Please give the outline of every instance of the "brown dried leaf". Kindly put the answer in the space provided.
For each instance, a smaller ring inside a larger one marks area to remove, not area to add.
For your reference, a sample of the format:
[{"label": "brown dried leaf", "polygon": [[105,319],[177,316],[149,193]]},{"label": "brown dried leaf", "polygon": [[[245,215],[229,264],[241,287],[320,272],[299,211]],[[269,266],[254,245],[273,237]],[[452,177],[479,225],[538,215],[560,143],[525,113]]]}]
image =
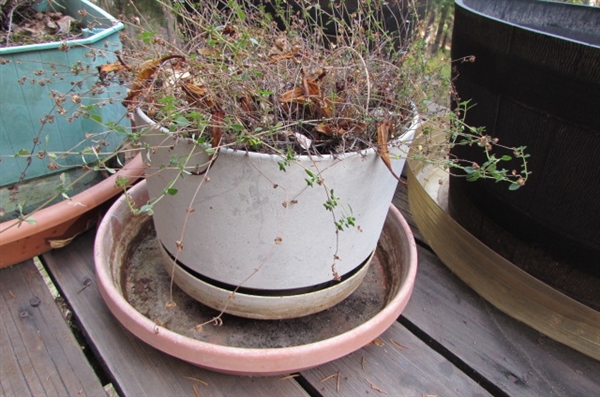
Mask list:
[{"label": "brown dried leaf", "polygon": [[347,131],[339,127],[335,127],[328,124],[320,124],[315,127],[315,131],[325,134],[325,135],[336,136],[340,137],[341,136]]},{"label": "brown dried leaf", "polygon": [[303,84],[305,95],[305,96],[310,97],[314,96],[317,97],[320,95],[320,87],[318,83],[316,82],[321,78],[319,77],[318,79],[308,78],[304,78],[303,80]]},{"label": "brown dried leaf", "polygon": [[202,56],[209,57],[213,57],[219,54],[219,52],[217,49],[211,48],[201,48],[197,50],[197,53]]},{"label": "brown dried leaf", "polygon": [[56,240],[49,240],[50,247],[54,249],[61,248],[62,248],[69,244],[74,240],[77,235],[74,236],[66,239]]},{"label": "brown dried leaf", "polygon": [[300,104],[304,104],[310,101],[312,97],[318,97],[320,94],[320,89],[319,85],[315,79],[311,78],[304,78],[302,87],[297,87],[284,93],[278,98],[281,103],[288,103],[292,102]]},{"label": "brown dried leaf", "polygon": [[104,64],[97,67],[101,81],[105,79],[105,78],[109,73],[125,71],[126,70],[130,70],[128,66],[121,62],[115,62],[117,63],[108,64]]},{"label": "brown dried leaf", "polygon": [[294,89],[284,92],[281,96],[280,94],[279,101],[282,103],[287,103],[294,102],[298,103],[303,104],[305,103],[306,99],[304,96],[304,91],[302,87],[295,87]]},{"label": "brown dried leaf", "polygon": [[378,125],[377,130],[378,149],[378,153],[380,157],[393,176],[398,180],[401,180],[394,172],[392,168],[391,163],[388,145],[388,140],[390,135],[392,123],[388,121],[385,121]]},{"label": "brown dried leaf", "polygon": [[245,93],[240,97],[240,104],[243,110],[247,112],[254,112],[256,109],[253,103],[252,99],[249,94]]},{"label": "brown dried leaf", "polygon": [[188,82],[182,82],[181,87],[186,94],[190,102],[198,105],[202,105],[210,107],[214,104],[208,95],[208,93],[205,87],[198,86],[192,83]]},{"label": "brown dried leaf", "polygon": [[137,74],[132,84],[130,92],[122,103],[126,106],[132,105],[145,87],[146,85],[152,78],[162,64],[172,59],[177,59],[184,60],[184,56],[175,55],[171,55],[145,62]]},{"label": "brown dried leaf", "polygon": [[289,53],[285,54],[270,54],[268,58],[270,62],[276,62],[287,59],[292,59],[296,56],[295,55],[294,53]]},{"label": "brown dried leaf", "polygon": [[222,33],[223,35],[234,36],[237,32],[236,28],[232,25],[228,24],[223,28]]},{"label": "brown dried leaf", "polygon": [[390,342],[396,347],[401,350],[406,349],[410,348],[409,347],[393,340],[394,339],[390,339]]},{"label": "brown dried leaf", "polygon": [[212,112],[212,122],[213,124],[211,128],[212,134],[212,147],[215,148],[220,145],[223,133],[222,129],[222,125],[225,113],[223,109],[219,108],[214,108]]},{"label": "brown dried leaf", "polygon": [[334,103],[339,101],[333,101],[329,98],[325,98],[322,102],[321,107],[322,111],[326,114],[324,115],[329,118],[333,116]]}]

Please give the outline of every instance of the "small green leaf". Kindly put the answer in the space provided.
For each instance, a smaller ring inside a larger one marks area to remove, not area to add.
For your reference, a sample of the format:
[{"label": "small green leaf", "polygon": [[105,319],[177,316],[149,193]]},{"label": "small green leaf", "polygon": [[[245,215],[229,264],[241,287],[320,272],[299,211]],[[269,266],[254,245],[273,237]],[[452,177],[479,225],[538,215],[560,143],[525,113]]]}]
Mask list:
[{"label": "small green leaf", "polygon": [[182,116],[178,116],[174,121],[174,123],[181,127],[186,127],[190,125],[191,124],[189,121],[189,120]]},{"label": "small green leaf", "polygon": [[102,120],[103,120],[101,116],[96,114],[91,114],[89,117],[89,118],[98,123],[102,124]]},{"label": "small green leaf", "polygon": [[144,32],[138,36],[141,40],[147,44],[150,44],[156,34],[155,32]]},{"label": "small green leaf", "polygon": [[168,188],[165,190],[165,194],[172,195],[176,195],[178,193],[178,189],[174,188]]},{"label": "small green leaf", "polygon": [[128,183],[128,179],[124,177],[119,177],[121,176],[117,177],[116,182],[115,181],[116,186],[122,189],[126,188],[126,187]]},{"label": "small green leaf", "polygon": [[153,215],[153,206],[148,204],[143,206],[140,209],[140,213],[146,213],[149,215]]},{"label": "small green leaf", "polygon": [[274,94],[274,92],[272,91],[260,89],[259,88],[258,93],[262,96],[268,97]]},{"label": "small green leaf", "polygon": [[474,171],[466,176],[467,181],[472,182],[477,180],[481,177],[481,173],[478,171]]}]

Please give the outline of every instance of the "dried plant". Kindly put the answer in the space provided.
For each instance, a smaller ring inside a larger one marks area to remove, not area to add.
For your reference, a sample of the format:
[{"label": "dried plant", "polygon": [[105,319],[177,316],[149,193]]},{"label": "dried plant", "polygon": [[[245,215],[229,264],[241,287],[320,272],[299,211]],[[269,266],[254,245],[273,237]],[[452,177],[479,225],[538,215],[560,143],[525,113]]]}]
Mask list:
[{"label": "dried plant", "polygon": [[[178,15],[185,48],[172,48],[170,44],[156,38],[152,39],[152,52],[160,55],[141,63],[135,51],[123,55],[119,64],[105,66],[101,71],[103,78],[110,78],[111,74],[132,82],[125,104],[131,112],[140,107],[152,118],[173,132],[196,136],[219,146],[284,154],[338,154],[366,149],[386,140],[403,131],[412,112],[411,105],[413,87],[403,68],[410,44],[403,19],[394,30],[387,30],[379,20],[382,4],[366,2],[362,8],[348,10],[344,4],[327,3],[331,9],[321,8],[318,3],[304,2],[297,10],[280,2],[266,8],[232,0],[225,5],[219,1],[209,1],[196,4],[187,3],[172,10]],[[148,53],[147,46],[141,46],[141,53]]]},{"label": "dried plant", "polygon": [[[124,102],[130,112],[139,107],[151,118],[175,134],[194,137],[199,143],[211,145],[215,150],[221,147],[278,154],[289,160],[298,155],[334,155],[376,147],[383,161],[389,165],[388,143],[405,131],[414,111],[427,112],[427,94],[424,88],[434,80],[427,69],[423,46],[415,32],[418,21],[413,2],[408,0],[345,2],[298,0],[293,2],[275,1],[260,2],[211,0],[199,3],[181,2],[172,5],[160,3],[176,16],[182,45],[175,45],[140,29],[141,43],[132,41],[131,50],[121,56],[118,64],[106,65],[100,70],[102,79],[115,78],[131,82],[130,91]],[[523,148],[504,148],[481,130],[464,125],[460,118],[469,106],[465,101],[456,114],[444,114],[443,139],[425,139],[432,147],[413,152],[415,157],[447,169],[460,168],[470,179],[489,178],[507,182],[513,190],[523,185],[528,174],[525,164],[520,171],[503,169],[497,165],[510,160],[508,152],[523,161],[526,157]],[[486,155],[487,162],[481,165],[449,157],[449,147],[456,143],[480,146]],[[507,149],[507,153],[496,157],[493,147]]]},{"label": "dried plant", "polygon": [[[215,154],[223,147],[276,154],[282,158],[279,166],[283,168],[298,155],[336,155],[375,147],[386,165],[392,160],[386,148],[408,128],[415,112],[442,120],[436,137],[431,136],[433,130],[425,129],[425,138],[414,147],[411,156],[421,161],[434,164],[449,171],[460,169],[471,180],[489,178],[508,183],[512,190],[524,185],[529,174],[524,148],[505,148],[482,130],[465,125],[461,117],[468,108],[468,102],[462,103],[456,113],[429,114],[427,88],[439,81],[436,72],[428,68],[426,46],[417,35],[419,22],[412,0],[321,1],[305,0],[248,0],[158,1],[177,23],[177,39],[169,41],[144,28],[137,17],[129,21],[128,35],[122,34],[125,49],[117,54],[119,61],[99,67],[97,88],[119,85],[129,93],[123,102],[130,115],[138,108],[175,136],[191,138],[206,151]],[[450,148],[456,144],[479,145],[487,161],[482,164],[450,157]],[[130,131],[118,126],[116,120],[101,120],[90,111],[90,116],[98,122],[127,136],[134,146],[138,144],[140,131]],[[105,159],[115,157],[117,153],[104,153],[100,146],[87,151],[96,154],[98,163],[90,169],[110,169]],[[502,164],[515,158],[522,163],[520,170],[504,169]],[[185,172],[193,172],[195,165],[171,164]],[[71,103],[84,94],[72,91]]]},{"label": "dried plant", "polygon": [[36,7],[43,1],[39,0],[0,0],[0,47],[5,47],[71,39],[77,39],[81,34],[81,25],[75,18],[62,12],[61,7],[50,1],[50,8],[45,12],[41,12]]}]

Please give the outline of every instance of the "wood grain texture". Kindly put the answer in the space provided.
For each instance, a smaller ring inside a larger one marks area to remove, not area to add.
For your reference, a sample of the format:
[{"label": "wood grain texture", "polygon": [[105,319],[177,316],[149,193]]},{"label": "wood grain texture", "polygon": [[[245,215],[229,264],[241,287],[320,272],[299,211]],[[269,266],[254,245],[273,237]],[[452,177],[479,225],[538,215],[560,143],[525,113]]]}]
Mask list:
[{"label": "wood grain texture", "polygon": [[[523,396],[577,396],[600,395],[600,381],[596,374],[600,373],[600,362],[552,340],[517,320],[501,312],[479,296],[457,277],[432,253],[419,248],[419,270],[414,293],[403,315],[429,338],[437,342],[489,382],[508,395]],[[529,299],[524,294],[521,299]]]},{"label": "wood grain texture", "polygon": [[[554,341],[492,307],[456,277],[427,249],[419,248],[420,259],[418,276],[412,298],[404,312],[400,324],[395,324],[375,342],[348,356],[302,373],[304,380],[323,396],[402,396],[406,395],[471,396],[492,394],[522,396],[600,396],[600,363]],[[308,396],[307,392],[293,379],[240,377],[220,374],[198,368],[163,353],[143,343],[123,328],[106,308],[94,284],[93,255],[93,232],[77,238],[69,247],[44,255],[43,259],[73,310],[97,358],[102,362],[121,396],[153,395],[268,396]],[[38,358],[28,352],[37,342],[37,333],[25,328],[26,338],[19,328],[37,318],[36,312],[29,305],[29,298],[39,293],[21,280],[28,280],[30,271],[39,278],[32,265],[20,266],[0,271],[0,314],[3,320],[0,330],[1,366],[0,395],[22,395],[23,390],[32,395],[55,395],[78,394],[66,392],[58,381],[52,381],[49,373],[35,372]],[[400,185],[394,200],[410,221],[405,188]],[[58,364],[72,360],[69,353],[56,351],[57,346],[44,339],[45,349],[52,350]],[[86,278],[92,279],[92,284],[82,290]],[[30,317],[20,318],[21,311],[29,311]],[[61,317],[50,321],[65,325]],[[42,328],[36,322],[33,331]]]},{"label": "wood grain texture", "polygon": [[83,280],[87,278],[95,280],[92,256],[94,233],[89,233],[76,239],[67,249],[54,251],[44,255],[43,260],[46,264],[60,286],[64,296],[77,315],[80,324],[89,342],[103,361],[116,389],[124,396],[154,395],[159,396],[201,395],[220,396],[307,396],[304,391],[295,380],[278,380],[278,378],[256,378],[233,376],[216,373],[193,366],[159,351],[142,342],[119,324],[104,303],[94,283],[80,292]]},{"label": "wood grain texture", "polygon": [[[490,394],[442,356],[438,354],[397,322],[391,328],[369,345],[343,358],[302,373],[305,378],[324,396],[370,396],[377,395],[404,396],[420,396],[424,395],[447,396],[486,396]],[[339,371],[339,391],[337,376]],[[335,373],[335,377],[328,378]]]},{"label": "wood grain texture", "polygon": [[[409,210],[408,193],[408,186],[402,183],[399,183],[395,192],[394,196],[392,200],[392,204],[396,206],[402,213],[402,214],[409,225],[416,240],[417,241],[425,242]],[[407,168],[405,165],[405,171]]]},{"label": "wood grain texture", "polygon": [[[409,192],[411,210],[415,217],[424,236],[438,256],[458,277],[502,311],[561,342],[596,359],[600,359],[600,313],[572,299],[528,274],[496,253],[463,228],[453,219],[432,199],[437,193],[427,191],[411,172],[408,179],[412,178],[414,184]],[[429,168],[426,172],[439,173],[440,171]]]},{"label": "wood grain texture", "polygon": [[416,289],[403,315],[432,339],[441,344],[501,390],[512,396],[585,396],[600,395],[600,362],[548,338],[539,332],[501,312],[472,291],[469,287],[456,277],[430,252],[420,249],[419,271],[416,283],[428,287]]},{"label": "wood grain texture", "polygon": [[90,396],[100,396],[105,395],[104,389],[89,364],[42,279],[32,260],[0,270],[0,364],[0,396],[22,396],[26,395],[43,396],[73,395]]}]

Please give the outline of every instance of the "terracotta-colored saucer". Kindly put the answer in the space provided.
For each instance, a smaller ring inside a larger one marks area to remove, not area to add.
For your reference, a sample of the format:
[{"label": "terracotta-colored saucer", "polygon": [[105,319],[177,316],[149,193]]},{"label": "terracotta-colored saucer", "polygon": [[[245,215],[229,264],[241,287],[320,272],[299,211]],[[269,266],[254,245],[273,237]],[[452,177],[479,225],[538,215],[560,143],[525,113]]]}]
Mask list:
[{"label": "terracotta-colored saucer", "polygon": [[115,185],[117,178],[126,178],[129,185],[141,176],[144,170],[141,155],[138,155],[116,173],[90,188],[74,196],[69,200],[65,200],[36,212],[33,216],[35,223],[20,222],[16,220],[9,220],[0,224],[0,268],[10,266],[67,244],[75,237],[94,226],[105,210],[102,205],[123,191]]},{"label": "terracotta-colored saucer", "polygon": [[[151,221],[147,216],[134,216],[121,197],[110,209],[100,225],[95,242],[95,255],[97,282],[102,296],[112,313],[128,330],[153,347],[198,366],[230,374],[261,376],[286,374],[317,366],[348,354],[371,342],[395,322],[410,298],[416,276],[417,260],[416,247],[410,228],[396,208],[391,206],[369,273],[359,288],[343,302],[323,312],[295,319],[273,321],[248,319],[227,315],[221,317],[222,325],[216,326],[209,321],[220,313],[192,299],[175,286],[170,294],[170,276],[164,268]],[[130,199],[144,205],[149,198],[144,181],[130,191]],[[166,304],[172,300],[176,303],[176,307]]]}]

